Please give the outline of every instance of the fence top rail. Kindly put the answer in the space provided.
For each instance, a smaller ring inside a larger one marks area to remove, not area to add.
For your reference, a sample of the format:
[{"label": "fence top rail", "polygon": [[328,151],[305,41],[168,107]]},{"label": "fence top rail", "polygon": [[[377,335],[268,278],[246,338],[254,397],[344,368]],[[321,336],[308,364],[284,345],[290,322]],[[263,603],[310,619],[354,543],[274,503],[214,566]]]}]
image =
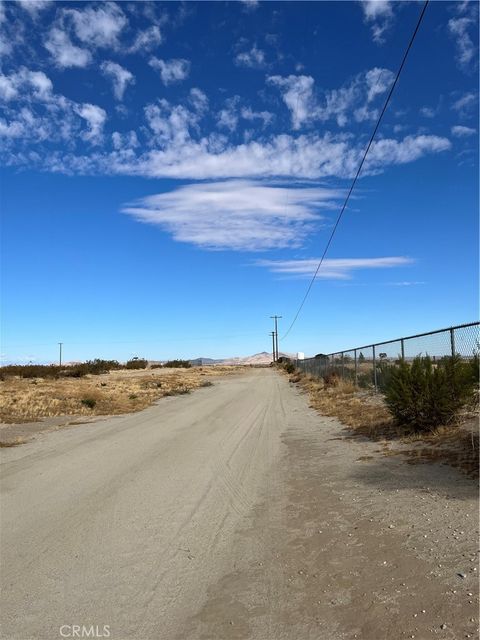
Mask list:
[{"label": "fence top rail", "polygon": [[[326,357],[330,357],[346,353],[379,346],[417,338],[447,332],[454,330],[476,326],[480,325],[480,321],[474,321],[476,322],[467,323],[423,333],[407,336],[366,345],[327,354]],[[315,356],[303,359],[306,360],[314,360]]]}]

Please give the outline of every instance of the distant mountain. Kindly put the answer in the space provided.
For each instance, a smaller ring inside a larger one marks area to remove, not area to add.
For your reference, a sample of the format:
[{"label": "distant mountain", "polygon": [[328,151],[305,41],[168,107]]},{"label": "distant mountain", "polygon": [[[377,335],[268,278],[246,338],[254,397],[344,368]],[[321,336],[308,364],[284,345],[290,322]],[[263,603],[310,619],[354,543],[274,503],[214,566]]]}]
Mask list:
[{"label": "distant mountain", "polygon": [[218,364],[223,362],[223,360],[208,358],[199,357],[199,358],[189,360],[190,363],[194,366],[202,366],[209,365]]},{"label": "distant mountain", "polygon": [[[227,365],[267,365],[271,363],[273,359],[271,352],[261,352],[250,356],[240,357],[228,358],[222,361],[222,364]],[[290,354],[279,352],[279,357],[290,357],[288,358],[296,357]]]}]

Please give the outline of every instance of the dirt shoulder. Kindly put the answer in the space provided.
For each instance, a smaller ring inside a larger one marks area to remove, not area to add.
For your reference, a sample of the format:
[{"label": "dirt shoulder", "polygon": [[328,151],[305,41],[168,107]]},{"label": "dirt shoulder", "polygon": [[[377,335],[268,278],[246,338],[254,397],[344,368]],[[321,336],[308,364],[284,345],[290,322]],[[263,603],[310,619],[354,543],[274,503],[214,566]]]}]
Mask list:
[{"label": "dirt shoulder", "polygon": [[359,390],[351,384],[338,381],[333,385],[311,376],[296,373],[289,377],[289,382],[308,394],[309,404],[322,415],[338,418],[346,426],[351,428],[350,438],[365,437],[377,443],[384,455],[393,456],[398,455],[407,457],[410,464],[437,462],[444,463],[460,469],[465,473],[473,477],[478,477],[479,467],[479,433],[478,410],[474,407],[464,410],[455,423],[425,432],[414,432],[395,423],[385,404],[382,394]]},{"label": "dirt shoulder", "polygon": [[[334,418],[320,416],[312,409],[307,409],[308,396],[292,385],[293,395],[288,395],[289,426],[283,433],[283,453],[275,487],[268,488],[249,525],[237,533],[235,544],[236,559],[233,570],[209,591],[207,602],[200,613],[190,620],[188,639],[239,639],[264,638],[280,640],[343,640],[347,639],[380,640],[411,638],[426,640],[431,638],[454,639],[478,637],[478,491],[476,482],[454,468],[437,463],[409,466],[403,456],[384,456],[377,443],[362,437],[351,438],[351,431]],[[256,558],[248,560],[247,549],[256,549]]]}]

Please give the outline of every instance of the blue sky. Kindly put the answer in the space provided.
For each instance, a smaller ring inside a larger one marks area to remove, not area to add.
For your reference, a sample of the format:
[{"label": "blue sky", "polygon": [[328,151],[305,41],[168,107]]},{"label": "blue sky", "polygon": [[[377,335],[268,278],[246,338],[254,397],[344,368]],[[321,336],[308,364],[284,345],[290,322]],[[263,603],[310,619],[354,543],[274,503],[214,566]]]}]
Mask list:
[{"label": "blue sky", "polygon": [[[245,355],[270,348],[271,314],[283,315],[280,336],[292,319],[308,285],[421,10],[419,2],[341,2],[59,3],[39,1],[3,2],[0,10],[2,181],[2,361],[53,361],[62,340],[67,361],[106,356],[123,360],[134,355],[154,358]],[[302,314],[281,347],[282,351],[327,352],[474,320],[478,313],[478,188],[478,4],[474,2],[431,2],[403,73],[355,191]]]}]

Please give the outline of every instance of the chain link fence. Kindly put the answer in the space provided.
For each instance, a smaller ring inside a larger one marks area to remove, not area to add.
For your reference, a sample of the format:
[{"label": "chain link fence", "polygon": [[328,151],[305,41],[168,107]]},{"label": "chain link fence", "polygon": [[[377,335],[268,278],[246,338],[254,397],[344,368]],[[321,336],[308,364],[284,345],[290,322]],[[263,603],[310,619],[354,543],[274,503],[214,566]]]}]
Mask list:
[{"label": "chain link fence", "polygon": [[408,363],[418,356],[430,356],[434,362],[453,355],[469,360],[480,354],[480,323],[476,322],[435,331],[401,338],[329,354],[317,354],[315,357],[296,361],[297,368],[316,377],[323,377],[335,374],[343,380],[350,381],[358,387],[378,391],[384,390],[391,367],[403,360]]}]

